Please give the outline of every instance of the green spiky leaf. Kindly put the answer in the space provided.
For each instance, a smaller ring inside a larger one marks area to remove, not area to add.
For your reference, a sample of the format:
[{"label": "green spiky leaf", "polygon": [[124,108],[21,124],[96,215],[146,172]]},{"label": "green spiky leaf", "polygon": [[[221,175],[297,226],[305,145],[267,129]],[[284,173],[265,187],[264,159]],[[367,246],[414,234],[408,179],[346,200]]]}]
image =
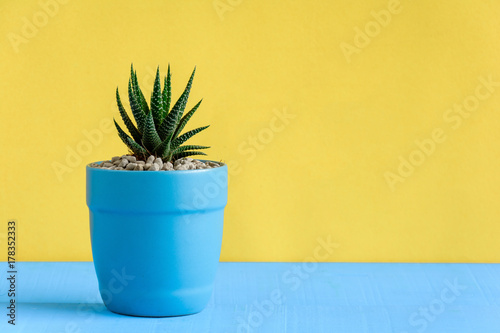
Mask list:
[{"label": "green spiky leaf", "polygon": [[159,70],[158,66],[151,98],[151,110],[154,122],[158,128],[163,120],[162,116],[164,115],[163,105],[163,99],[161,87],[160,75]]},{"label": "green spiky leaf", "polygon": [[162,157],[162,159],[170,160],[171,158],[172,152],[170,148],[171,146],[172,141],[168,139],[166,139],[158,146],[155,148],[157,155]]},{"label": "green spiky leaf", "polygon": [[184,128],[187,123],[196,111],[200,105],[202,101],[201,99],[189,112],[182,117],[177,127],[173,136],[173,138],[177,138],[180,134]]},{"label": "green spiky leaf", "polygon": [[164,80],[164,87],[162,95],[163,95],[163,106],[164,114],[162,115],[162,119],[165,119],[170,110],[171,98],[171,80],[170,65],[168,65],[168,70],[167,75]]},{"label": "green spiky leaf", "polygon": [[116,98],[119,111],[123,121],[132,137],[135,141],[139,141],[140,142],[142,136],[141,135],[138,130],[133,123],[126,112],[125,108],[124,108],[120,98],[119,92],[117,87],[116,92]]},{"label": "green spiky leaf", "polygon": [[182,135],[178,137],[173,140],[171,145],[171,149],[175,150],[176,149],[190,138],[196,134],[204,130],[210,126],[208,125],[209,126],[200,127],[187,132]]},{"label": "green spiky leaf", "polygon": [[146,156],[147,156],[147,151],[125,133],[117,123],[115,119],[113,119],[114,121],[115,127],[117,128],[118,134],[121,139],[130,150],[137,156],[142,158]]},{"label": "green spiky leaf", "polygon": [[203,152],[195,151],[186,151],[176,154],[173,155],[173,159],[176,159],[174,160],[181,158],[196,155],[207,155]]},{"label": "green spiky leaf", "polygon": [[167,138],[172,137],[179,123],[183,113],[186,106],[193,80],[196,69],[196,67],[193,71],[184,91],[170,111],[158,130],[161,139],[164,140]]},{"label": "green spiky leaf", "polygon": [[175,149],[173,153],[176,154],[178,154],[185,151],[189,150],[206,149],[210,148],[209,146],[191,145],[183,145],[185,146],[181,146]]},{"label": "green spiky leaf", "polygon": [[130,78],[128,87],[129,101],[133,116],[134,116],[139,132],[141,133],[145,132],[143,131],[145,120],[145,114],[139,104],[133,91],[132,84],[132,78],[131,80]]},{"label": "green spiky leaf", "polygon": [[156,130],[153,118],[152,112],[149,112],[146,116],[143,133],[142,142],[143,146],[153,155],[155,151],[155,148],[161,144],[162,142]]},{"label": "green spiky leaf", "polygon": [[132,86],[135,97],[143,111],[146,115],[149,111],[149,107],[145,98],[139,86],[136,72],[133,69],[133,65],[131,65],[131,74]]}]

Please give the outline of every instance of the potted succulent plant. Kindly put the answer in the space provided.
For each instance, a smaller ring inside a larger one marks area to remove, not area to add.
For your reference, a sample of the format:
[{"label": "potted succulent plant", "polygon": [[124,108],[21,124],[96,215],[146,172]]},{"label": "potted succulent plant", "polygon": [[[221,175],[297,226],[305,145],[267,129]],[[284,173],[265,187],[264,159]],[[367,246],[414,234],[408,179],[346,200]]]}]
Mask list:
[{"label": "potted succulent plant", "polygon": [[132,66],[128,87],[128,95],[134,123],[127,113],[116,89],[116,98],[119,112],[130,136],[115,122],[118,134],[130,151],[127,155],[89,164],[86,169],[87,194],[93,259],[102,299],[109,310],[121,314],[152,317],[185,315],[200,312],[210,300],[221,248],[224,208],[227,202],[227,167],[224,163],[192,159],[187,156],[205,154],[199,151],[210,147],[195,145],[182,145],[190,138],[208,127],[202,127],[181,133],[189,120],[200,106],[201,101],[184,114],[195,71],[191,75],[185,89],[175,104],[171,107],[171,75],[169,66],[162,89],[158,67],[149,105],[138,84],[137,75]]}]

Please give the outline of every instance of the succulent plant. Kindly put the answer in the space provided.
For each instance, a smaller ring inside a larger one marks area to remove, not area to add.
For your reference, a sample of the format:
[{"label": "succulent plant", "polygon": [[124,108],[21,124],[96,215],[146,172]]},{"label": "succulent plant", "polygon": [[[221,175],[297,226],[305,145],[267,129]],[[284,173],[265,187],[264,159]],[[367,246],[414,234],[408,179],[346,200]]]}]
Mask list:
[{"label": "succulent plant", "polygon": [[196,68],[193,71],[183,92],[175,104],[170,109],[171,101],[171,76],[169,64],[167,74],[164,78],[164,85],[162,90],[160,78],[160,71],[158,66],[149,106],[139,86],[136,73],[132,64],[130,78],[128,84],[128,92],[129,102],[135,124],[128,115],[121,101],[118,89],[116,91],[116,100],[121,117],[130,135],[129,135],[114,121],[120,138],[137,158],[144,159],[151,155],[162,158],[165,162],[193,155],[207,155],[199,150],[209,148],[208,146],[190,145],[182,145],[191,137],[209,127],[205,126],[194,129],[181,134],[187,123],[201,104],[202,99],[188,112],[184,115],[185,110]]}]

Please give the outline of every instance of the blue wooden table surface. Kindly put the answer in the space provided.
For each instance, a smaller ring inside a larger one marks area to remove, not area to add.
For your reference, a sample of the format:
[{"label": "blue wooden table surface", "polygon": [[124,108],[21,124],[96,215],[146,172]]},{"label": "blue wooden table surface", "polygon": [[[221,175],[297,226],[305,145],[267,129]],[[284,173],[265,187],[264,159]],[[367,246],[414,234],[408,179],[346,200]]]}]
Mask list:
[{"label": "blue wooden table surface", "polygon": [[3,265],[0,293],[0,332],[175,332],[347,332],[408,333],[413,332],[500,333],[500,264],[392,264],[370,263],[220,263],[213,296],[207,308],[199,314],[172,318],[140,318],[117,315],[106,310],[100,298],[93,265],[89,262],[17,262],[16,299],[16,326],[8,324],[8,296],[7,263]]}]

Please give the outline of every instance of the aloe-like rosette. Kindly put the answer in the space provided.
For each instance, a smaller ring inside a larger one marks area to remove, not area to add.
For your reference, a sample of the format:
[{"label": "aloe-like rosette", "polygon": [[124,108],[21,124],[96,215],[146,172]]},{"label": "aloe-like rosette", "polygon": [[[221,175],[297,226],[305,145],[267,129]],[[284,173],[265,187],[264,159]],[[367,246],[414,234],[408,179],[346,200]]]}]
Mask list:
[{"label": "aloe-like rosette", "polygon": [[163,91],[161,86],[160,71],[158,66],[149,106],[138,84],[137,75],[132,64],[128,88],[129,103],[135,123],[130,118],[123,105],[117,87],[116,96],[118,108],[122,119],[129,133],[128,134],[114,121],[119,137],[137,158],[144,159],[151,155],[162,158],[164,162],[172,161],[184,157],[195,155],[207,155],[199,150],[210,148],[208,146],[194,145],[182,145],[191,137],[209,127],[205,126],[194,129],[181,134],[187,123],[202,103],[202,99],[188,112],[184,115],[196,68],[194,69],[183,92],[175,104],[170,109],[171,101],[171,78],[170,65],[164,80]]}]

